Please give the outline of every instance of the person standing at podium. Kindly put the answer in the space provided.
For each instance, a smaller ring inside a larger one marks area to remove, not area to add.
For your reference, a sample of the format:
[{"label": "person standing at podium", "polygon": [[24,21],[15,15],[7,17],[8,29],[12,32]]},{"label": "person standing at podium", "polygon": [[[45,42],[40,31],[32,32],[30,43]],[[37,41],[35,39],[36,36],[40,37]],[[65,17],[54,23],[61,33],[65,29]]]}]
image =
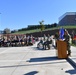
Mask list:
[{"label": "person standing at podium", "polygon": [[71,56],[70,44],[69,42],[70,40],[70,36],[67,30],[65,29],[64,37],[64,41],[68,42],[67,43],[67,46],[68,56]]}]

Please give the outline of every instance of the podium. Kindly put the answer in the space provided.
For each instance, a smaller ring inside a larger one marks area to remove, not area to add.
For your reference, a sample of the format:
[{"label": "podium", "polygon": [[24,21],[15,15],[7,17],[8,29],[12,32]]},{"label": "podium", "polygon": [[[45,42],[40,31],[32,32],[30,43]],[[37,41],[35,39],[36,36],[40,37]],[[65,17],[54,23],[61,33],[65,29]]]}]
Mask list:
[{"label": "podium", "polygon": [[67,43],[66,42],[61,40],[57,40],[57,54],[58,58],[67,58]]}]

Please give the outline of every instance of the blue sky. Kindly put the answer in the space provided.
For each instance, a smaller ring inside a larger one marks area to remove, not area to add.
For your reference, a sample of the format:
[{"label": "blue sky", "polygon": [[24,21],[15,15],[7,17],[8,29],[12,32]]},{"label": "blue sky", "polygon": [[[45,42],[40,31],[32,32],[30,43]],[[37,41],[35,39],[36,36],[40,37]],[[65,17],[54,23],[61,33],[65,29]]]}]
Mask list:
[{"label": "blue sky", "polygon": [[0,0],[0,14],[1,12],[0,17],[0,30],[5,30],[3,29],[8,28],[12,30],[17,29],[24,28],[28,26],[29,25],[38,25],[39,23],[39,21],[44,20],[44,24],[47,24],[58,23],[58,18],[62,15],[67,12],[76,12],[76,0]]}]

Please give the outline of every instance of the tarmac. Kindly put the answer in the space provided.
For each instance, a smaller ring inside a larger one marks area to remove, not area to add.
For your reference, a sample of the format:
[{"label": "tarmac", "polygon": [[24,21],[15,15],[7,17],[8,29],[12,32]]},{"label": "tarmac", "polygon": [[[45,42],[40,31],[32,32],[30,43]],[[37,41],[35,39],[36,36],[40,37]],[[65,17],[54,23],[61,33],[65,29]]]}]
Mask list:
[{"label": "tarmac", "polygon": [[41,50],[37,48],[37,44],[36,42],[33,46],[17,47],[1,47],[0,50],[0,75],[76,75],[76,47],[71,46],[71,52],[72,52],[70,57],[67,58],[69,59],[60,59],[58,58],[56,52],[58,51],[56,50],[55,50],[52,46],[50,50]]}]

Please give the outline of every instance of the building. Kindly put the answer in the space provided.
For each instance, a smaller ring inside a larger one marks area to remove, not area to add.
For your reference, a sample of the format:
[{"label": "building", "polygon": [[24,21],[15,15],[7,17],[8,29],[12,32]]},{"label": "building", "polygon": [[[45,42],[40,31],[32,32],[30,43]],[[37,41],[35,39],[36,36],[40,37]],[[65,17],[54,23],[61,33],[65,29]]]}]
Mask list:
[{"label": "building", "polygon": [[63,26],[70,25],[76,25],[76,12],[66,12],[66,13],[62,15],[59,19],[59,23],[57,24],[61,25],[65,25]]}]

